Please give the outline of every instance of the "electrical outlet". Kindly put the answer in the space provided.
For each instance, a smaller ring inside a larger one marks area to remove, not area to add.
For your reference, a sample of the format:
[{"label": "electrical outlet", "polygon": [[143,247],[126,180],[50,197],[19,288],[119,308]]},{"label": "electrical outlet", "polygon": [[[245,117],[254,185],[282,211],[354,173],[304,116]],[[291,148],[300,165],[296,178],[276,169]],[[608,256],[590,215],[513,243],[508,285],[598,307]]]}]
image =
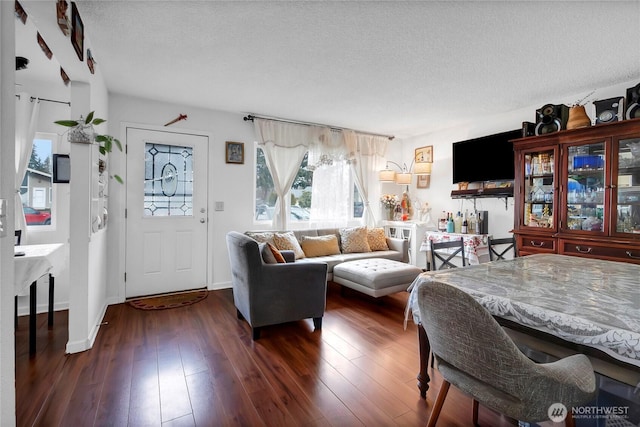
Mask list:
[{"label": "electrical outlet", "polygon": [[222,201],[216,201],[215,204],[215,211],[224,211],[224,202]]}]

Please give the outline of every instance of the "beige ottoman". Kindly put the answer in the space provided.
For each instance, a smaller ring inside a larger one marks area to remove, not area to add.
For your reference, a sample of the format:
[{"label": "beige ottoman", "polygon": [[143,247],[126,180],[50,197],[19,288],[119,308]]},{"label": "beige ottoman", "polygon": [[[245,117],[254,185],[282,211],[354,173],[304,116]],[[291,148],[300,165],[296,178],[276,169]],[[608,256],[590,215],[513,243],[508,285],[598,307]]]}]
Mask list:
[{"label": "beige ottoman", "polygon": [[335,266],[333,270],[333,281],[344,286],[348,287],[374,297],[381,297],[395,292],[406,291],[409,286],[413,281],[422,271],[420,268],[409,264],[391,260],[379,258],[370,258],[359,260],[349,261],[341,263]]}]

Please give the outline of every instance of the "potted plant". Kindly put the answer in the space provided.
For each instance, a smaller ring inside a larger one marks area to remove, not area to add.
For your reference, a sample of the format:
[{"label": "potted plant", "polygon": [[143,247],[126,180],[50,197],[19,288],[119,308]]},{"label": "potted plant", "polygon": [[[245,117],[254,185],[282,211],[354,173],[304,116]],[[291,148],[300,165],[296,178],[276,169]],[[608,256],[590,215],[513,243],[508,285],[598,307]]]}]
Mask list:
[{"label": "potted plant", "polygon": [[[122,152],[122,144],[118,139],[110,135],[104,134],[95,134],[94,125],[98,125],[107,121],[103,119],[94,117],[94,111],[92,111],[83,120],[82,115],[79,120],[58,120],[53,123],[70,128],[68,138],[70,142],[79,143],[85,143],[90,144],[96,142],[99,147],[99,152],[103,155],[105,155],[113,150],[114,145]],[[123,183],[122,177],[114,175],[114,179],[119,182]]]}]

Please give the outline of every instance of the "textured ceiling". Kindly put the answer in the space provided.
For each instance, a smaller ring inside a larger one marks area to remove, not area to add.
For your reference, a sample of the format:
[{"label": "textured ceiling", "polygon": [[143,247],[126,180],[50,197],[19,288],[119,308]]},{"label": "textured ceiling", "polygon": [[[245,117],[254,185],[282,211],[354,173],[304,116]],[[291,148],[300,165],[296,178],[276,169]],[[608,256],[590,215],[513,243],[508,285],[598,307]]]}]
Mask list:
[{"label": "textured ceiling", "polygon": [[617,2],[463,2],[459,1],[439,2],[294,2],[86,1],[79,0],[78,5],[95,57],[111,92],[226,111],[258,114],[319,123],[399,136],[423,134],[480,116],[499,114],[550,102],[570,102],[564,98],[640,78],[640,1]]}]

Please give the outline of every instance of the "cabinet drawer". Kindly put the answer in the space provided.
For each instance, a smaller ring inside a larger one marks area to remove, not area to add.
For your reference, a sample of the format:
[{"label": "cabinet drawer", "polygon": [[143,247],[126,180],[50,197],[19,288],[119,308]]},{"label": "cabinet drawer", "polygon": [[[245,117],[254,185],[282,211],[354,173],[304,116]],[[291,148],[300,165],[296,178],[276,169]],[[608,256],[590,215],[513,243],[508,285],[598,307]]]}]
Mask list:
[{"label": "cabinet drawer", "polygon": [[615,246],[604,243],[598,243],[583,241],[576,241],[559,239],[559,253],[562,254],[618,261],[640,264],[640,247],[636,245],[625,245]]},{"label": "cabinet drawer", "polygon": [[518,235],[518,250],[529,253],[556,253],[556,239],[552,237],[545,237],[526,235]]}]

